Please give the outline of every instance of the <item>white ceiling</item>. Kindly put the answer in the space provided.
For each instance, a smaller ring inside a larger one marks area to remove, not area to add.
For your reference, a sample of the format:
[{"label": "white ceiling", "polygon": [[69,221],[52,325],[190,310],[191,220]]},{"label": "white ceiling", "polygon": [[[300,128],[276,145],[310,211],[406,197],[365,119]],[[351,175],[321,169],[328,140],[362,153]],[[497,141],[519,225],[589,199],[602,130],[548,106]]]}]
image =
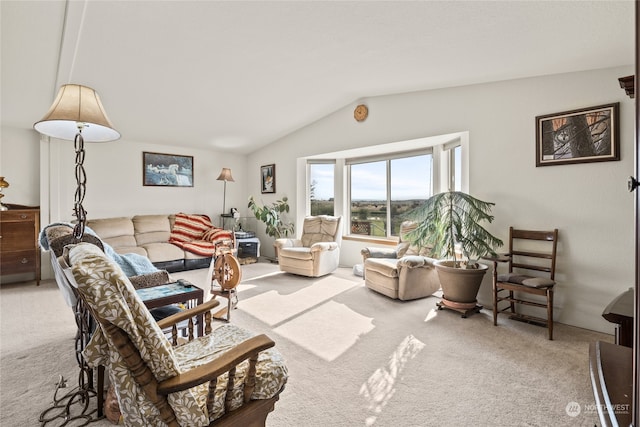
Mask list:
[{"label": "white ceiling", "polygon": [[29,129],[48,109],[60,85],[73,82],[96,88],[112,122],[125,140],[216,149],[223,152],[248,153],[356,101],[379,95],[634,64],[634,1],[306,1],[10,1],[1,0],[1,125]]}]

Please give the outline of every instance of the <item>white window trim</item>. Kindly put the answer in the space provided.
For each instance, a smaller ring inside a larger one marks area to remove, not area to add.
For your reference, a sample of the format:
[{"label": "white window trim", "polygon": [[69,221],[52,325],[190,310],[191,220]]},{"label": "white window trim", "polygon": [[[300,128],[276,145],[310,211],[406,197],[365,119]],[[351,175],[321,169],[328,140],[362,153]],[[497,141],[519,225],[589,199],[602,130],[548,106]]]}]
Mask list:
[{"label": "white window trim", "polygon": [[[304,182],[304,185],[298,185],[296,189],[296,215],[297,223],[301,223],[310,212],[308,162],[322,161],[327,162],[335,161],[334,180],[334,214],[343,217],[343,235],[350,236],[350,208],[350,178],[347,165],[347,158],[351,161],[369,159],[385,156],[388,158],[392,156],[405,157],[405,153],[413,151],[421,151],[414,148],[418,145],[422,145],[422,150],[429,147],[433,149],[433,179],[432,190],[434,194],[440,192],[448,190],[448,178],[443,179],[443,173],[448,173],[450,167],[443,165],[442,154],[443,148],[449,146],[449,144],[461,146],[462,163],[461,168],[462,191],[469,192],[469,131],[464,131],[445,135],[436,136],[352,149],[297,158],[297,172],[298,182]],[[377,155],[367,155],[372,151],[379,151]],[[352,235],[356,238],[366,236]],[[443,144],[442,139],[448,139]],[[414,147],[409,150],[405,147]]]}]

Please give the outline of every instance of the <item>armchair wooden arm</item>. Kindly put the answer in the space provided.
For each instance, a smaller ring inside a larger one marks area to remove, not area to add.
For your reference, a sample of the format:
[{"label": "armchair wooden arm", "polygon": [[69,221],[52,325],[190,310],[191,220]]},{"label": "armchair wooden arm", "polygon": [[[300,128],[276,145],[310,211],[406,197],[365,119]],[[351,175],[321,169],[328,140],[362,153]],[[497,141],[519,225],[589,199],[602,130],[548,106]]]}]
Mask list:
[{"label": "armchair wooden arm", "polygon": [[189,319],[188,328],[188,335],[190,341],[194,336],[193,331],[194,327],[193,322],[193,318],[200,314],[204,314],[204,334],[207,335],[211,333],[212,329],[212,319],[211,310],[220,304],[219,300],[213,299],[210,300],[193,308],[187,309],[157,321],[158,326],[163,330],[170,327],[172,331],[172,344],[177,345],[177,339],[178,323]]},{"label": "armchair wooden arm", "polygon": [[[165,395],[179,391],[188,389],[206,382],[216,380],[218,376],[229,371],[248,358],[254,366],[259,353],[276,345],[275,343],[265,335],[261,334],[253,337],[239,344],[216,359],[195,368],[187,372],[160,382],[157,389],[158,393]],[[251,395],[251,391],[247,394],[245,389],[245,398]],[[255,375],[255,366],[253,369]]]},{"label": "armchair wooden arm", "polygon": [[[255,376],[257,359],[260,352],[276,345],[264,334],[253,337],[243,342],[210,362],[195,368],[183,374],[158,382],[148,365],[143,360],[138,349],[134,346],[126,332],[110,323],[102,323],[105,332],[110,335],[118,351],[131,371],[135,380],[141,387],[159,411],[164,422],[170,427],[179,427],[175,414],[167,399],[168,394],[210,382],[207,404],[209,411],[213,402],[218,375],[229,372],[226,388],[225,399],[225,417],[229,416],[236,369],[237,365],[249,358],[249,368],[243,391],[243,400],[246,405],[249,401],[256,382]],[[253,423],[256,419],[261,419],[264,426],[265,415],[273,409],[273,404],[279,399],[277,394],[272,399],[268,399],[263,402],[256,401],[255,406],[243,408],[238,413],[248,417]]]}]

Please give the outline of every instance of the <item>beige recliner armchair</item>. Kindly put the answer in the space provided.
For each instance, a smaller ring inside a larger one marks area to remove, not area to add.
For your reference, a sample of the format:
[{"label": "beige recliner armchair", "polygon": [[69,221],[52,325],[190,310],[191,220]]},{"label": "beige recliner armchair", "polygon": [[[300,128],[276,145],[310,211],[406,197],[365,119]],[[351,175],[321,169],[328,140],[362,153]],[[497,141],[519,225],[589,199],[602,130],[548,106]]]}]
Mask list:
[{"label": "beige recliner armchair", "polygon": [[311,277],[319,277],[333,272],[339,266],[341,240],[342,236],[341,223],[341,217],[320,215],[306,217],[304,221],[300,239],[277,239],[275,243],[280,270],[291,273]]},{"label": "beige recliner armchair", "polygon": [[407,220],[401,224],[400,233],[400,241],[395,249],[379,248],[365,248],[361,251],[364,261],[363,271],[366,287],[394,299],[409,300],[421,298],[429,296],[440,289],[440,282],[433,263],[437,260],[425,256],[429,253],[429,248],[419,248],[412,246],[406,240],[406,234],[414,228],[416,224]]}]

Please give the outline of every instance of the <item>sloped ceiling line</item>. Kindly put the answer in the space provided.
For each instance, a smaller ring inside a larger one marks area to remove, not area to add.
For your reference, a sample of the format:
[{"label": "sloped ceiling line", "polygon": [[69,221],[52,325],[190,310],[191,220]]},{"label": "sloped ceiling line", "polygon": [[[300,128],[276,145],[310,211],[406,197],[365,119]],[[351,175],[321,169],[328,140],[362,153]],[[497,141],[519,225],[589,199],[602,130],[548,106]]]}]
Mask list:
[{"label": "sloped ceiling line", "polygon": [[162,145],[181,145],[241,154],[251,153],[330,114],[353,109],[355,99],[471,85],[526,77],[631,65],[633,61],[633,3],[629,1],[548,1],[542,9],[536,2],[491,1],[457,2],[390,2],[198,1],[115,1],[59,0],[55,1],[0,1],[1,37],[2,125],[28,130],[49,106],[62,83],[87,84],[99,92],[111,119],[126,139]]},{"label": "sloped ceiling line", "polygon": [[65,84],[72,83],[91,85],[86,82],[74,81],[73,74],[77,57],[79,52],[88,3],[87,1],[75,1],[67,0],[65,5],[64,20],[62,30],[56,80],[56,87],[54,90],[54,98],[57,93],[59,87]]}]

